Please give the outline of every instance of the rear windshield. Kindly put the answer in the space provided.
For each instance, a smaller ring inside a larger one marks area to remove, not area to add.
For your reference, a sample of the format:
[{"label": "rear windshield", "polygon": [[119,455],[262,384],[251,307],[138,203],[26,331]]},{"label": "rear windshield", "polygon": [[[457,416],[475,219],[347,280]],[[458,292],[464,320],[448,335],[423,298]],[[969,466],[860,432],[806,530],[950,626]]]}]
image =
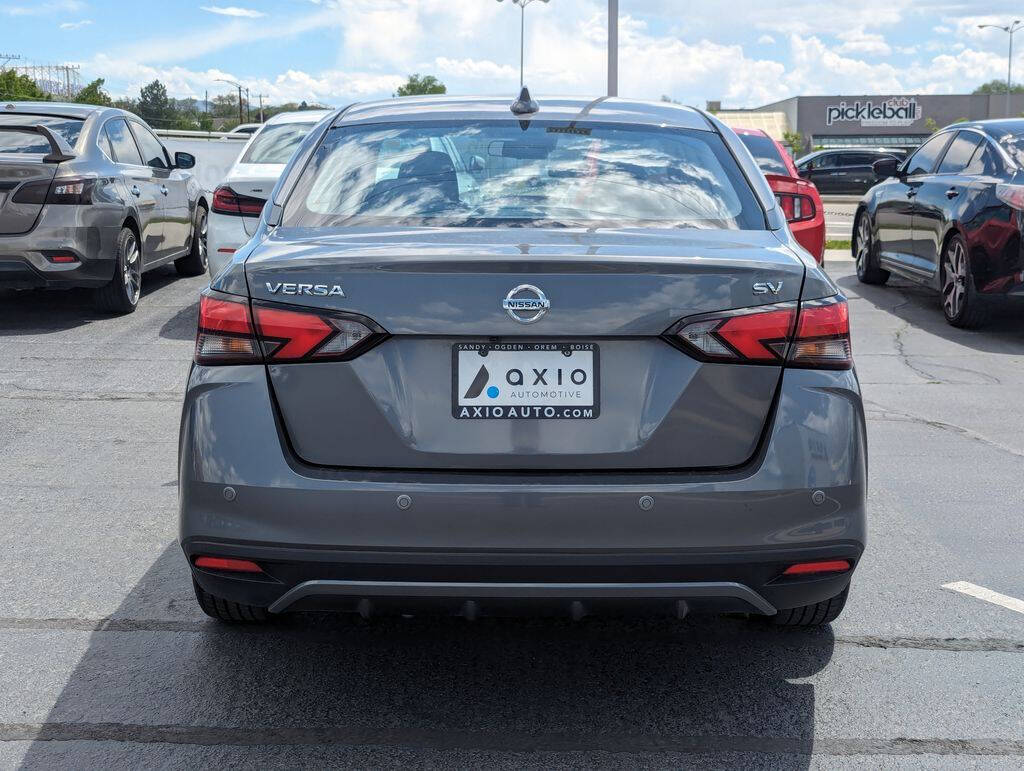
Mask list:
[{"label": "rear windshield", "polygon": [[304,122],[302,123],[280,123],[267,125],[254,137],[239,161],[243,163],[285,164],[290,160],[291,156],[297,147],[316,124]]},{"label": "rear windshield", "polygon": [[998,142],[1014,162],[1019,166],[1024,166],[1024,134],[1005,134],[998,138]]},{"label": "rear windshield", "polygon": [[759,167],[763,173],[789,176],[790,172],[775,142],[769,137],[762,135],[738,134],[739,138],[750,151]]},{"label": "rear windshield", "polygon": [[[75,146],[83,126],[83,120],[79,119],[29,114],[7,114],[0,114],[0,126],[27,125],[44,125],[63,137],[71,147]],[[0,131],[0,153],[48,154],[51,148],[44,136],[34,132],[18,132]]]},{"label": "rear windshield", "polygon": [[376,225],[653,227],[689,227],[731,229],[765,229],[763,214],[748,183],[719,136],[714,132],[599,123],[495,120],[475,122],[422,122],[332,128],[314,154],[286,203],[283,225],[301,227]]}]

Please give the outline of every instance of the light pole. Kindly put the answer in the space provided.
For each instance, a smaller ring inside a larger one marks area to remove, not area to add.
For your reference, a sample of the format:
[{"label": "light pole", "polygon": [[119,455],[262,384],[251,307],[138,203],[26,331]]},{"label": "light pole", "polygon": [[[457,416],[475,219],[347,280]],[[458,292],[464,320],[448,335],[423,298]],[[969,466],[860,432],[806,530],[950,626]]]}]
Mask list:
[{"label": "light pole", "polygon": [[1015,20],[1010,24],[1006,26],[994,24],[982,24],[978,25],[978,29],[991,28],[995,28],[1008,33],[1009,39],[1008,68],[1006,98],[1006,117],[1010,118],[1010,104],[1012,65],[1013,39],[1013,34],[1024,26],[1020,20]]},{"label": "light pole", "polygon": [[[524,81],[524,44],[525,22],[525,7],[535,0],[511,0],[514,5],[518,5],[521,9],[520,61],[520,87],[522,88]],[[542,2],[546,3],[550,0],[541,0]],[[497,0],[498,3],[503,2],[503,0]]]},{"label": "light pole", "polygon": [[[219,78],[214,81],[220,82],[224,82],[237,87],[238,92],[239,125],[246,121],[243,120],[242,93],[244,86],[237,82],[232,80]],[[248,93],[248,89],[246,88],[246,93]]]},{"label": "light pole", "polygon": [[618,0],[608,0],[608,58],[607,73],[608,77],[607,96],[618,96],[618,79]]}]

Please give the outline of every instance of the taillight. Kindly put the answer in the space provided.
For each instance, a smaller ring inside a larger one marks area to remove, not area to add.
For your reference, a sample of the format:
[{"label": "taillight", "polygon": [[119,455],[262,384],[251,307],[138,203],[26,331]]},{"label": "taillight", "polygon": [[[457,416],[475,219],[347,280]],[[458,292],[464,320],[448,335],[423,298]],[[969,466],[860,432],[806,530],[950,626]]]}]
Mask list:
[{"label": "taillight", "polygon": [[776,198],[784,215],[789,223],[811,220],[816,216],[816,209],[812,198],[804,195],[789,193],[776,193]]},{"label": "taillight", "polygon": [[194,563],[197,568],[230,572],[253,573],[263,573],[262,568],[255,562],[248,560],[207,556],[201,556],[196,559]]},{"label": "taillight", "polygon": [[22,186],[11,199],[15,203],[35,204],[80,205],[87,205],[92,203],[92,192],[96,180],[89,178],[56,178],[51,181],[30,182]]},{"label": "taillight", "polygon": [[202,364],[231,364],[256,363],[262,360],[258,350],[247,299],[217,293],[207,289],[200,297],[199,316],[195,353],[195,362]]},{"label": "taillight", "polygon": [[996,197],[1016,210],[1024,210],[1024,185],[1006,184],[996,184]]},{"label": "taillight", "polygon": [[847,304],[844,298],[832,298],[801,303],[791,302],[703,315],[685,319],[669,332],[669,339],[697,358],[705,361],[729,363],[787,365],[804,368],[846,369],[852,366]]},{"label": "taillight", "polygon": [[255,323],[262,349],[268,363],[310,360],[319,361],[330,359],[338,360],[351,358],[382,339],[383,331],[369,320],[347,314],[325,313],[272,304],[254,303]]},{"label": "taillight", "polygon": [[222,185],[214,190],[211,207],[213,212],[223,214],[235,216],[260,216],[267,200],[256,197],[248,196],[236,193],[230,186]]}]

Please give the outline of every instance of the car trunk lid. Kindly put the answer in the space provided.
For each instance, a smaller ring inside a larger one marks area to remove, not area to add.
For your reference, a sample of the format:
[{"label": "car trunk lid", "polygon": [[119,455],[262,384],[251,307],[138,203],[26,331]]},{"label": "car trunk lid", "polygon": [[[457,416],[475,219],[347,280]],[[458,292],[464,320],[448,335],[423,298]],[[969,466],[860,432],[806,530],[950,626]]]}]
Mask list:
[{"label": "car trunk lid", "polygon": [[11,235],[27,233],[32,230],[44,205],[48,188],[58,164],[42,162],[42,156],[7,153],[0,153],[0,235]]}]

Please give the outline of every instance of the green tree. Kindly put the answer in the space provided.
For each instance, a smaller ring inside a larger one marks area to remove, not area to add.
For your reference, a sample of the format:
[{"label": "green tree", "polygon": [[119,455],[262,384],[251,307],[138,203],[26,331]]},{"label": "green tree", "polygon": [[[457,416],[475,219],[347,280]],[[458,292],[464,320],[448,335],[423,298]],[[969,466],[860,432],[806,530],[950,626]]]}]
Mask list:
[{"label": "green tree", "polygon": [[924,124],[925,130],[929,132],[929,134],[933,134],[938,131],[940,127],[933,117],[929,117],[925,119]]},{"label": "green tree", "polygon": [[789,147],[791,153],[794,157],[798,157],[804,153],[804,148],[805,142],[804,138],[800,132],[790,131],[786,131],[783,135],[783,143]]},{"label": "green tree", "polygon": [[89,83],[76,94],[74,101],[78,103],[106,106],[112,105],[112,100],[109,94],[102,88],[105,81],[103,78],[97,78]]},{"label": "green tree", "polygon": [[0,98],[10,100],[27,100],[48,101],[50,97],[47,93],[41,90],[32,79],[25,75],[18,74],[14,69],[0,70]]},{"label": "green tree", "polygon": [[403,96],[433,94],[442,94],[446,93],[446,86],[438,80],[435,76],[427,75],[421,77],[418,73],[411,74],[406,83],[399,87],[393,96]]},{"label": "green tree", "polygon": [[140,89],[140,96],[137,106],[137,111],[142,118],[159,128],[165,128],[171,125],[177,117],[176,112],[168,96],[166,88],[158,79]]},{"label": "green tree", "polygon": [[[994,79],[977,87],[973,92],[975,94],[1005,94],[1007,90],[1005,80]],[[1011,85],[1010,93],[1024,93],[1024,84],[1015,83]]]}]

